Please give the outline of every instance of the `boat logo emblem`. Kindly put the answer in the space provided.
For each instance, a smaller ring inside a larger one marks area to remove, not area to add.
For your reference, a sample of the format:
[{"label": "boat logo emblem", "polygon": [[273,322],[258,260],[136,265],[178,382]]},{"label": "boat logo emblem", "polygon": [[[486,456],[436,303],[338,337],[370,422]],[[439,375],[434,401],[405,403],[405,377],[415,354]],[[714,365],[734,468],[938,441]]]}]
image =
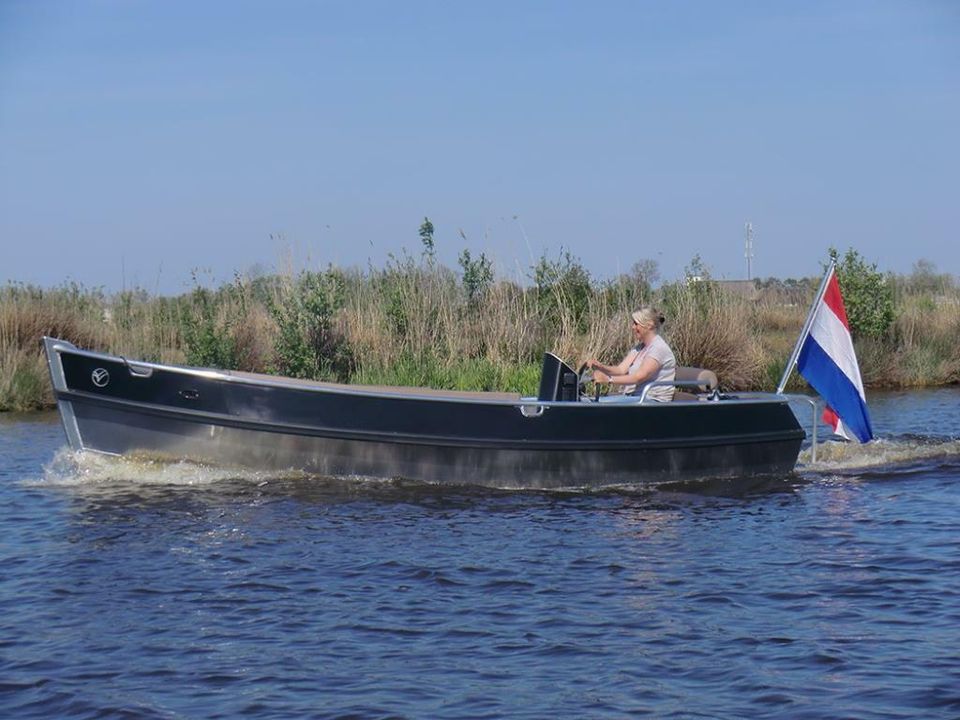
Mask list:
[{"label": "boat logo emblem", "polygon": [[91,379],[94,385],[101,388],[106,386],[109,382],[110,378],[109,373],[105,368],[97,368],[92,372]]}]

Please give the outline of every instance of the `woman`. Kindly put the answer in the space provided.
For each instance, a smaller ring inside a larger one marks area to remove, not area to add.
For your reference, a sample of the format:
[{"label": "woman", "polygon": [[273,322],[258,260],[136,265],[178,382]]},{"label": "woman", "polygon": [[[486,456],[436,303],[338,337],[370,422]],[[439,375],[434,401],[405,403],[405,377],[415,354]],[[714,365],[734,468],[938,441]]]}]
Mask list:
[{"label": "woman", "polygon": [[[676,366],[676,359],[668,344],[659,336],[658,330],[664,320],[658,310],[648,306],[632,313],[633,332],[638,343],[617,366],[606,366],[593,359],[587,360],[587,366],[593,370],[593,380],[598,383],[608,383],[612,386],[622,386],[625,394],[641,395],[646,385],[653,382],[668,381],[672,382],[675,378]],[[672,401],[675,387],[664,385],[651,387],[647,394],[647,398],[663,402]]]}]

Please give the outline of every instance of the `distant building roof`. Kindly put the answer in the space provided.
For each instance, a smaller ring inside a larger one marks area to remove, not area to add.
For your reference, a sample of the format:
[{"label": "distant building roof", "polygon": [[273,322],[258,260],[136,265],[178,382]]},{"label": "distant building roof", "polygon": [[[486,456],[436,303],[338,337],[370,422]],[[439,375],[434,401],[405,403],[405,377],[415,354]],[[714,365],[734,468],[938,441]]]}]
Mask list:
[{"label": "distant building roof", "polygon": [[758,300],[761,294],[753,280],[713,280],[723,291],[752,300]]}]

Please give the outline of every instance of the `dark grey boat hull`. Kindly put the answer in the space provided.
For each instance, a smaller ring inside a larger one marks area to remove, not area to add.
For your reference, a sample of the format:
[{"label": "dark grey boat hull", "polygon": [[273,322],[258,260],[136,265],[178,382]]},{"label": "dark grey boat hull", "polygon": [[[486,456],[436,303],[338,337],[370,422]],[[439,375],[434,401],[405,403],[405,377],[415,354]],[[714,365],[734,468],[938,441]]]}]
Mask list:
[{"label": "dark grey boat hull", "polygon": [[783,396],[669,404],[543,402],[527,399],[437,397],[379,392],[318,384],[311,387],[211,371],[127,362],[123,359],[80,351],[66,343],[47,339],[47,352],[64,426],[72,447],[122,455],[140,454],[270,471],[301,470],[313,474],[407,478],[435,483],[476,484],[500,487],[554,487],[659,482],[688,478],[786,472],[793,469],[804,434]]}]

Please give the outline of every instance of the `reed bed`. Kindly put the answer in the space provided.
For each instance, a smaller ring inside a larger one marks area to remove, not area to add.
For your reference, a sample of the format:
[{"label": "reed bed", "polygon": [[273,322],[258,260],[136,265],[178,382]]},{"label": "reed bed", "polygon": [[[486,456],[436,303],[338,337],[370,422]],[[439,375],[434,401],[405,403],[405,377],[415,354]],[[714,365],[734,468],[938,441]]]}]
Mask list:
[{"label": "reed bed", "polygon": [[[542,260],[527,279],[494,278],[492,273],[459,273],[428,258],[394,257],[382,269],[343,269],[332,267],[253,278],[240,277],[215,289],[198,285],[192,292],[176,297],[155,296],[139,290],[112,295],[71,284],[49,289],[13,284],[0,289],[0,410],[25,410],[51,407],[53,398],[40,342],[42,335],[58,336],[83,347],[154,361],[245,370],[344,382],[536,393],[542,353],[550,350],[575,365],[591,356],[617,362],[631,345],[629,312],[642,304],[655,304],[668,319],[662,331],[682,364],[712,368],[728,390],[768,390],[774,388],[801,328],[817,279],[733,292],[713,281],[667,283],[654,291],[643,277],[631,276],[596,282],[569,253],[557,261]],[[855,338],[864,382],[870,387],[914,387],[960,383],[960,290],[950,281],[933,288],[916,288],[900,277],[893,324],[884,336]],[[791,388],[803,388],[803,381],[794,374]]]}]

